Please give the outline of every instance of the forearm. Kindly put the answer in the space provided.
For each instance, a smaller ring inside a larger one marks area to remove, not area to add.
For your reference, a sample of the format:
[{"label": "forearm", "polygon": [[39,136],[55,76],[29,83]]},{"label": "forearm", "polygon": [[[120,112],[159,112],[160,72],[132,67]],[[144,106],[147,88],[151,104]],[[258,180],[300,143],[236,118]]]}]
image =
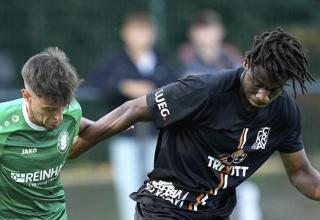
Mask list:
[{"label": "forearm", "polygon": [[311,199],[320,201],[320,175],[318,171],[311,167],[307,169],[302,171],[299,171],[296,175],[292,176],[291,181],[294,186],[303,194]]},{"label": "forearm", "polygon": [[145,113],[149,111],[146,110],[147,107],[145,103],[145,97],[141,97],[139,98],[125,103],[100,119],[89,126],[78,134],[78,137],[73,144],[72,150],[69,156],[70,160],[71,159],[76,157],[90,148],[100,141],[122,132],[129,128],[133,124],[138,121],[149,121],[150,115]]},{"label": "forearm", "polygon": [[135,116],[132,108],[128,107],[127,103],[125,103],[108,114],[98,120],[85,129],[81,132],[80,132],[78,136],[83,139],[86,139],[89,143],[93,145],[99,142],[104,139],[108,138],[116,134],[120,133],[128,128],[139,119]]}]

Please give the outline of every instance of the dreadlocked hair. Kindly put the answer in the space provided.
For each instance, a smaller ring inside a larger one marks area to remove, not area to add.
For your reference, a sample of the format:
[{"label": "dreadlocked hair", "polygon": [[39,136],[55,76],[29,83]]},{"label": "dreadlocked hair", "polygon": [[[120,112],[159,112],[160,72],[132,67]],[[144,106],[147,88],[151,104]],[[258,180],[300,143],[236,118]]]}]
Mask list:
[{"label": "dreadlocked hair", "polygon": [[281,82],[285,82],[291,78],[295,97],[296,95],[296,85],[295,80],[299,83],[303,95],[307,90],[305,86],[305,82],[307,81],[310,83],[315,80],[307,70],[308,62],[304,53],[302,46],[295,37],[278,27],[276,30],[269,32],[265,32],[260,35],[255,36],[254,44],[250,51],[246,52],[246,58],[251,69],[255,66],[260,65],[265,68],[268,74],[273,74],[274,77]]}]

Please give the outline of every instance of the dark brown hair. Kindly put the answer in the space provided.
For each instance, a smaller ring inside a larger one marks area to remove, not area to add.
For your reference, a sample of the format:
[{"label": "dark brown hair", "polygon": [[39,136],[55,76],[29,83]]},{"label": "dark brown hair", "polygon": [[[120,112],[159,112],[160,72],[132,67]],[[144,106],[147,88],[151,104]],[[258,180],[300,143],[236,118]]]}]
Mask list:
[{"label": "dark brown hair", "polygon": [[25,85],[29,87],[37,96],[42,97],[48,98],[56,103],[63,104],[68,104],[74,96],[74,92],[81,82],[75,69],[71,65],[65,53],[61,50],[56,47],[50,47],[40,53],[35,55],[28,60],[23,67],[21,72]]}]

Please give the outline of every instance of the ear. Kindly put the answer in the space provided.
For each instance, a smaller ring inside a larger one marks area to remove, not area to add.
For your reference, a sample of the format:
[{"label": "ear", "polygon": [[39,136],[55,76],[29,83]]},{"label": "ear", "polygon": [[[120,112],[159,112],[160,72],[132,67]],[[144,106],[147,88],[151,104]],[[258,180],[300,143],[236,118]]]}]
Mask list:
[{"label": "ear", "polygon": [[22,97],[23,97],[25,101],[30,102],[31,96],[28,90],[24,88],[25,89],[21,89],[21,91]]},{"label": "ear", "polygon": [[245,58],[243,63],[243,67],[247,70],[249,67],[249,62],[247,58]]}]

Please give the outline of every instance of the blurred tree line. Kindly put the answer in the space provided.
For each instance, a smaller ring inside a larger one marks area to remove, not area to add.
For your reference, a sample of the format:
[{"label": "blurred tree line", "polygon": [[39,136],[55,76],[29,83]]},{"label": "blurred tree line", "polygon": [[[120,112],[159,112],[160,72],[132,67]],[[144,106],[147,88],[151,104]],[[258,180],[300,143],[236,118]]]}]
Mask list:
[{"label": "blurred tree line", "polygon": [[57,1],[37,0],[20,1],[16,0],[0,0],[0,50],[4,50],[11,55],[18,70],[29,56],[49,46],[58,46],[64,49],[79,72],[84,77],[97,63],[105,53],[118,47],[120,43],[118,33],[122,18],[127,12],[138,9],[148,9],[154,14],[160,25],[158,44],[159,48],[176,60],[176,52],[181,42],[186,40],[186,31],[189,20],[194,12],[204,8],[213,8],[221,14],[227,31],[227,41],[235,44],[243,53],[250,48],[254,34],[277,26],[281,26],[295,34],[305,45],[311,61],[311,70],[319,76],[320,63],[315,61],[320,54],[320,15],[319,10],[320,2],[316,0],[294,0],[286,1],[270,0],[266,1],[244,0],[231,1],[219,0],[120,0],[94,0],[90,1],[80,0]]},{"label": "blurred tree line", "polygon": [[[181,43],[187,40],[186,31],[191,17],[195,12],[205,8],[212,8],[220,13],[227,31],[226,41],[235,45],[243,52],[249,50],[255,34],[279,26],[292,33],[303,43],[310,61],[310,70],[315,76],[320,77],[320,64],[317,60],[320,55],[320,0],[292,0],[286,1],[270,0],[266,1],[246,0],[227,1],[223,0],[95,0],[70,0],[66,1],[32,0],[25,1],[11,0],[0,0],[0,53],[5,51],[13,60],[16,74],[14,84],[16,86],[22,86],[20,71],[21,67],[30,56],[50,46],[57,46],[65,50],[71,61],[83,78],[97,65],[106,54],[118,48],[121,43],[119,39],[119,29],[123,16],[132,10],[146,9],[151,11],[159,24],[159,35],[157,43],[159,49],[165,52],[178,66],[177,51]],[[319,96],[310,96],[305,99],[297,99],[302,105],[301,111],[304,122],[304,131],[307,141],[306,145],[316,148],[320,141],[320,137],[316,134],[320,124],[315,122],[313,116],[318,113]],[[105,103],[101,100],[95,104],[83,102],[84,115],[94,119],[103,114]],[[105,154],[94,153],[96,157]]]}]

